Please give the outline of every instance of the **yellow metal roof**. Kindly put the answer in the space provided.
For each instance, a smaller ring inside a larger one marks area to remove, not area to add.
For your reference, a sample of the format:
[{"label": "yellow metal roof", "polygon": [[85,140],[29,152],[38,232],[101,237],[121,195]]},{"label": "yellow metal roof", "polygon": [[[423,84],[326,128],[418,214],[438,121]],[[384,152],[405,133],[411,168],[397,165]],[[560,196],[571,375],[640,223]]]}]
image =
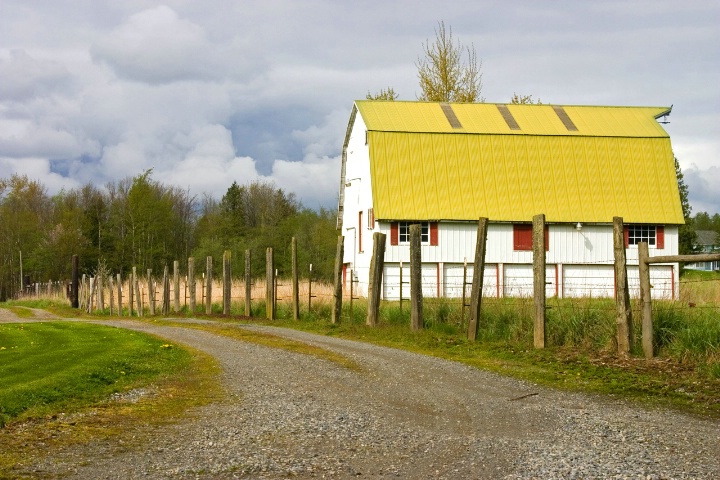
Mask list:
[{"label": "yellow metal roof", "polygon": [[[655,119],[671,110],[667,107],[624,107],[590,106],[520,105],[509,105],[482,103],[463,103],[449,104],[463,128],[453,128],[449,122],[439,103],[428,102],[378,101],[356,101],[357,107],[369,131],[384,131],[430,133],[464,133],[487,134],[544,135],[647,137],[669,137]],[[512,130],[501,115],[498,105],[506,107],[519,125],[520,130]],[[562,108],[577,127],[578,131],[569,131],[554,110],[558,107]]]},{"label": "yellow metal roof", "polygon": [[654,118],[670,110],[662,107],[562,107],[576,129],[570,131],[553,107],[548,105],[507,105],[519,129],[512,130],[495,104],[452,104],[451,108],[462,127],[454,129],[438,103],[357,101],[357,108],[368,128],[374,214],[380,220],[474,220],[482,216],[495,221],[528,221],[537,213],[544,213],[548,222],[611,222],[614,216],[621,216],[628,223],[683,224],[670,138]]}]

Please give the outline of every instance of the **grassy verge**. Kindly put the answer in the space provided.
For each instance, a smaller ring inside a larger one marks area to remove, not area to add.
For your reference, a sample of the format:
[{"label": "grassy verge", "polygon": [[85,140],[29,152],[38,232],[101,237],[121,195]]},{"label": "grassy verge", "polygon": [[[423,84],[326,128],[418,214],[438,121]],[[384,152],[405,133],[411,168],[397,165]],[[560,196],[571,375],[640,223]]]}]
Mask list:
[{"label": "grassy verge", "polygon": [[[154,337],[131,331],[81,323],[50,322],[26,324],[0,324],[0,411],[6,425],[0,429],[0,478],[16,478],[22,474],[22,468],[53,449],[84,442],[92,438],[138,434],[143,428],[167,422],[181,415],[191,406],[204,404],[221,398],[222,393],[216,379],[218,370],[212,359],[198,352],[176,346]],[[142,394],[137,396],[121,395],[129,391]],[[113,401],[112,394],[121,394]]]}]

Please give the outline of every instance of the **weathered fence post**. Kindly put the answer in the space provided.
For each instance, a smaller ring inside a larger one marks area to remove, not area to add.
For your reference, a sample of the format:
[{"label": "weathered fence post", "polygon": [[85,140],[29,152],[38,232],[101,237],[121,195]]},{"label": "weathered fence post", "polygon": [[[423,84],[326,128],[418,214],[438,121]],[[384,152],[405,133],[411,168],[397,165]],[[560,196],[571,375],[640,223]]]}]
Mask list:
[{"label": "weathered fence post", "polygon": [[[88,313],[91,313],[93,310],[95,297],[96,281],[94,277],[89,278],[90,286],[89,290],[88,309]],[[39,295],[39,283],[36,283],[36,297],[40,296]]]},{"label": "weathered fence post", "polygon": [[642,345],[645,358],[650,359],[654,357],[653,346],[653,326],[651,296],[650,271],[650,267],[648,263],[649,255],[648,242],[641,242],[638,244],[639,264],[640,293],[642,305]]},{"label": "weathered fence post", "polygon": [[533,230],[532,234],[533,254],[533,283],[535,312],[534,323],[534,347],[539,349],[545,348],[546,340],[546,256],[545,233],[545,214],[541,214],[533,216]]},{"label": "weathered fence post", "polygon": [[627,274],[626,257],[626,251],[624,235],[624,226],[622,217],[613,217],[613,232],[615,265],[615,290],[618,355],[625,356],[629,355],[632,342],[632,318]]},{"label": "weathered fence post", "polygon": [[188,257],[188,271],[187,276],[188,280],[189,300],[189,310],[191,314],[194,314],[196,307],[196,289],[195,266],[195,261],[194,257]]},{"label": "weathered fence post", "polygon": [[114,295],[114,290],[113,279],[112,275],[109,275],[108,278],[109,303],[110,316],[111,315],[113,315],[113,311],[115,310]]},{"label": "weathered fence post", "polygon": [[[78,255],[72,255],[72,268],[71,291],[71,306],[76,309],[79,308],[79,294],[78,290],[79,286],[79,259]],[[21,287],[22,290],[22,284]]]},{"label": "weathered fence post", "polygon": [[274,305],[275,307],[275,279],[274,256],[272,247],[268,247],[266,251],[266,315],[268,319],[273,320],[275,317]]},{"label": "weathered fence post", "polygon": [[[479,328],[480,317],[482,302],[482,292],[484,280],[485,259],[485,255],[487,239],[488,219],[484,217],[480,217],[478,221],[475,255],[473,266],[473,277],[471,289],[470,310],[470,317],[468,325],[467,338],[472,341],[476,341]],[[463,284],[463,309],[464,307],[466,267],[465,265]]]},{"label": "weathered fence post", "polygon": [[212,257],[208,256],[206,259],[206,276],[205,299],[205,311],[208,315],[212,313],[212,262]]},{"label": "weathered fence post", "polygon": [[410,231],[410,272],[411,282],[410,281],[411,326],[412,330],[419,330],[423,328],[423,307],[422,284],[421,242],[421,224],[412,224],[409,229]]},{"label": "weathered fence post", "polygon": [[134,313],[134,307],[135,309],[134,303],[135,301],[133,284],[134,280],[134,272],[131,272],[128,281],[128,309],[129,307],[128,317],[132,317]]},{"label": "weathered fence post", "polygon": [[97,304],[98,310],[102,312],[104,309],[104,294],[103,273],[98,272],[96,281],[97,283]]},{"label": "weathered fence post", "polygon": [[225,250],[223,256],[223,315],[230,315],[231,299],[231,290],[232,286],[231,281],[231,253],[229,250]]},{"label": "weathered fence post", "polygon": [[373,251],[370,266],[368,292],[368,308],[366,325],[370,326],[374,326],[378,323],[382,288],[382,279],[384,267],[384,261],[386,242],[386,235],[376,231],[373,235]]},{"label": "weathered fence post", "polygon": [[180,274],[179,261],[175,260],[173,263],[173,311],[177,313],[180,309]]},{"label": "weathered fence post", "polygon": [[149,315],[154,316],[156,312],[156,304],[155,289],[154,280],[152,276],[152,270],[147,268],[147,277],[146,277],[148,293],[148,297]]},{"label": "weathered fence post", "polygon": [[309,314],[312,310],[311,306],[312,304],[312,296],[313,298],[312,291],[312,263],[309,264],[308,283],[308,292],[307,290],[308,305],[307,303],[308,312]]},{"label": "weathered fence post", "polygon": [[295,237],[292,237],[291,244],[292,281],[292,302],[293,320],[299,320],[299,289],[297,249],[297,241]]},{"label": "weathered fence post", "polygon": [[343,266],[344,246],[344,236],[338,236],[334,269],[334,303],[332,313],[331,322],[334,324],[339,323],[342,311],[343,290],[342,279]]},{"label": "weathered fence post", "polygon": [[251,316],[252,312],[251,310],[252,290],[252,281],[251,258],[251,250],[246,248],[245,253],[245,272],[244,276],[245,280],[245,316]]},{"label": "weathered fence post", "polygon": [[118,316],[122,316],[123,305],[122,298],[122,277],[121,273],[117,273],[117,286],[118,308]]},{"label": "weathered fence post", "polygon": [[164,264],[163,277],[163,290],[162,313],[164,315],[168,315],[170,310],[170,283],[169,266]]},{"label": "weathered fence post", "polygon": [[140,292],[139,283],[139,279],[136,271],[136,267],[133,267],[133,288],[135,292],[136,299],[137,313],[138,317],[143,317],[143,307],[142,298]]}]

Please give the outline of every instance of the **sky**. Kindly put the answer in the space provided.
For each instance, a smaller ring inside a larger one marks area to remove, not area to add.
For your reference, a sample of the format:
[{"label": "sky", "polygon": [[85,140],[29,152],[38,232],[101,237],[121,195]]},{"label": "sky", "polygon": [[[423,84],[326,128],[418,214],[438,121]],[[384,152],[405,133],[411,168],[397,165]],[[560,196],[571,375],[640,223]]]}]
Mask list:
[{"label": "sky", "polygon": [[494,0],[455,1],[225,0],[122,0],[0,0],[0,179],[17,173],[41,181],[51,194],[90,183],[99,187],[153,169],[153,179],[188,190],[193,194],[220,198],[234,180],[241,185],[260,179],[295,194],[307,208],[337,207],[341,151],[353,101],[391,86],[402,100],[415,100],[420,94],[416,66],[425,44],[434,40],[439,20],[452,29],[453,39],[473,48],[482,62],[483,96],[487,102],[508,103],[515,92],[548,103],[570,105],[674,106],[666,128],[682,169],[694,212],[719,213],[720,139],[720,3],[701,0],[574,1]]}]

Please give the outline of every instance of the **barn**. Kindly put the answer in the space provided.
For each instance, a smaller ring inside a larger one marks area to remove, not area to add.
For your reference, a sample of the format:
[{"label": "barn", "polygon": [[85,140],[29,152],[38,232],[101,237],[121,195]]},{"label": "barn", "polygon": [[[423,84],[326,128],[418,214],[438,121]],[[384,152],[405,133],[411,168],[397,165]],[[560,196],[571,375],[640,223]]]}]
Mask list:
[{"label": "barn", "polygon": [[[473,260],[478,217],[489,218],[483,295],[495,297],[528,296],[532,294],[532,216],[542,213],[546,218],[547,295],[559,297],[610,297],[614,295],[612,219],[616,216],[624,218],[631,295],[639,290],[637,243],[648,241],[651,255],[678,255],[678,226],[684,223],[670,138],[660,122],[671,113],[669,107],[632,107],[446,103],[366,100],[354,102],[343,146],[338,215],[338,227],[345,238],[343,277],[346,290],[351,284],[360,296],[367,293],[373,232],[387,234],[382,297],[388,300],[409,296],[409,224],[422,224],[422,277],[424,297],[456,297],[462,295],[464,262]],[[678,264],[652,265],[651,274],[654,298],[678,298]]]}]

